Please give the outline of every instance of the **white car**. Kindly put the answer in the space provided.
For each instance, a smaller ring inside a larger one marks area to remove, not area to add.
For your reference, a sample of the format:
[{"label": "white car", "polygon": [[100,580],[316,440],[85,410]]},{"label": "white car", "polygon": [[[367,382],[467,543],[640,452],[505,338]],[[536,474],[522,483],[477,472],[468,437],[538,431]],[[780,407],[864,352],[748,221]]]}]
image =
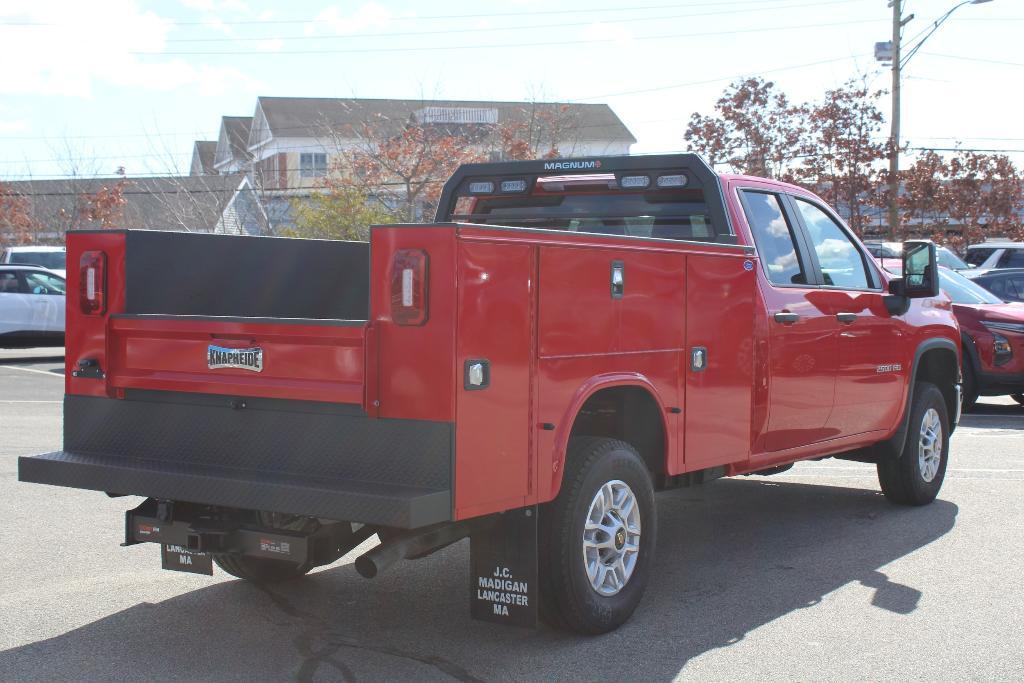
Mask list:
[{"label": "white car", "polygon": [[62,345],[64,341],[65,321],[65,279],[54,272],[39,267],[8,264],[0,264],[0,347],[16,347]]},{"label": "white car", "polygon": [[46,246],[13,246],[5,248],[0,258],[0,265],[12,264],[31,265],[41,267],[58,274],[62,277],[66,277],[66,247]]}]

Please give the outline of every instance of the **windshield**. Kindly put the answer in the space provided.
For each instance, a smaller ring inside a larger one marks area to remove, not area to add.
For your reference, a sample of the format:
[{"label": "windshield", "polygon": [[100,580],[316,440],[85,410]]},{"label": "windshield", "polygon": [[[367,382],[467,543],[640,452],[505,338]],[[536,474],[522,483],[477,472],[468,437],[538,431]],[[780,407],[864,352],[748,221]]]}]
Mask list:
[{"label": "windshield", "polygon": [[994,253],[995,249],[993,248],[980,247],[978,248],[969,248],[966,253],[965,258],[968,264],[975,266],[979,266],[983,263]]},{"label": "windshield", "polygon": [[[999,304],[1005,302],[984,288],[963,276],[948,269],[940,267],[939,272],[941,289],[954,303],[963,304]],[[889,272],[900,275],[902,271],[901,265],[892,264],[884,268]]]},{"label": "windshield", "polygon": [[37,265],[49,269],[66,270],[66,253],[62,251],[42,251],[38,252],[30,251],[18,251],[10,253],[10,263],[15,264]]},{"label": "windshield", "polygon": [[961,270],[971,267],[952,251],[946,248],[939,248],[937,251],[937,261],[939,265],[955,270]]},{"label": "windshield", "polygon": [[902,244],[891,242],[867,242],[865,245],[871,254],[877,258],[896,258],[898,259],[902,257]]},{"label": "windshield", "polygon": [[1003,303],[1003,301],[990,292],[979,285],[956,273],[945,270],[940,270],[940,281],[942,290],[947,294],[954,303],[965,304],[994,304]]}]

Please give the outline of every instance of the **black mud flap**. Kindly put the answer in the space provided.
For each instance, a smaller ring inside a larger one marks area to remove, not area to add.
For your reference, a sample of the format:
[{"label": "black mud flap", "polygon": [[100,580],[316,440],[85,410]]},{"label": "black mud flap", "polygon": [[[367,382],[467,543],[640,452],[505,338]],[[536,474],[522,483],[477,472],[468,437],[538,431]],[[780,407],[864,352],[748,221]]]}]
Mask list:
[{"label": "black mud flap", "polygon": [[202,552],[191,550],[179,545],[163,544],[161,550],[162,569],[207,575],[213,575],[212,556]]},{"label": "black mud flap", "polygon": [[495,523],[471,535],[471,616],[475,619],[509,625],[532,627],[537,626],[539,593],[538,569],[537,507],[533,506],[498,515]]}]

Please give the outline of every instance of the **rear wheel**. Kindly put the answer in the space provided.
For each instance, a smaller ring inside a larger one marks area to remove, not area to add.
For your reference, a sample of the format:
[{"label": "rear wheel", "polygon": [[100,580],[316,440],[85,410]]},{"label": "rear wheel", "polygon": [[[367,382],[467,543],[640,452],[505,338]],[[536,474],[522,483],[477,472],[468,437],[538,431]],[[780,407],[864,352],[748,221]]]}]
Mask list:
[{"label": "rear wheel", "polygon": [[222,570],[235,577],[259,584],[268,583],[277,583],[298,578],[309,572],[312,568],[311,564],[299,564],[278,560],[248,556],[223,554],[214,556],[213,560]]},{"label": "rear wheel", "polygon": [[559,497],[541,510],[540,531],[541,616],[549,625],[586,634],[598,634],[614,630],[629,618],[640,601],[649,578],[656,540],[657,524],[652,482],[646,466],[633,447],[623,442],[608,438],[578,437],[570,443],[565,475]]},{"label": "rear wheel", "polygon": [[908,505],[924,505],[934,501],[942,484],[947,465],[949,441],[948,415],[943,395],[934,384],[919,381],[914,388],[914,395],[906,441],[899,458],[882,461],[877,464],[878,477],[883,494],[894,503]]},{"label": "rear wheel", "polygon": [[[312,561],[301,564],[275,559],[233,554],[219,554],[213,556],[213,560],[222,570],[235,577],[255,583],[276,583],[296,579],[308,573],[314,566]],[[313,534],[320,526],[318,521],[314,519],[276,513],[258,512],[258,518],[260,524],[268,529]]]}]

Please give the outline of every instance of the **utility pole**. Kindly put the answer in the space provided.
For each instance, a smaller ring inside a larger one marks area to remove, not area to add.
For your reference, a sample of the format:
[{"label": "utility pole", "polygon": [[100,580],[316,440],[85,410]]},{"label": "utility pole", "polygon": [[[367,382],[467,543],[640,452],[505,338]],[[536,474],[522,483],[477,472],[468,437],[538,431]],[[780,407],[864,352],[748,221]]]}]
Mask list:
[{"label": "utility pole", "polygon": [[898,194],[900,182],[899,177],[900,121],[901,51],[902,7],[901,0],[890,0],[893,8],[892,31],[892,102],[889,169],[888,235],[889,241],[896,241],[899,230]]},{"label": "utility pole", "polygon": [[881,62],[892,61],[892,103],[889,169],[888,235],[889,241],[897,241],[899,225],[898,194],[900,185],[899,176],[900,126],[901,70],[920,48],[956,10],[965,5],[985,4],[993,0],[963,0],[953,7],[934,22],[926,34],[910,47],[906,56],[902,55],[901,37],[902,27],[914,18],[913,14],[904,19],[902,15],[902,0],[888,0],[893,11],[891,44],[876,43],[876,59]]}]

